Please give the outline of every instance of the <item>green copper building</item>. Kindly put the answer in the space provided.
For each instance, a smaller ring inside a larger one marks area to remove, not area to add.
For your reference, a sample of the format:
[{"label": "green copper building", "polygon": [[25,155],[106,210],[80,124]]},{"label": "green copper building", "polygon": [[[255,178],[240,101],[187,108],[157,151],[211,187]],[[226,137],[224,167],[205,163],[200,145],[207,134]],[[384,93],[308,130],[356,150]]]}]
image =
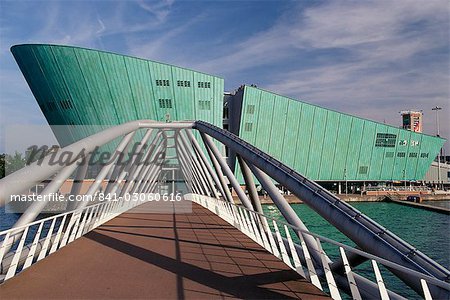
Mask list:
[{"label": "green copper building", "polygon": [[[422,180],[445,140],[435,137],[413,132],[330,110],[249,86],[243,86],[234,94],[224,94],[224,80],[218,77],[178,67],[142,59],[105,52],[68,46],[46,45],[14,45],[11,50],[40,107],[50,125],[100,125],[99,129],[138,119],[169,120],[202,120],[229,130],[313,180],[328,181],[367,181]],[[60,144],[65,145],[90,135],[93,129],[71,130],[71,126],[67,126],[67,132],[56,134]],[[229,161],[239,174],[233,154],[229,153]]]}]

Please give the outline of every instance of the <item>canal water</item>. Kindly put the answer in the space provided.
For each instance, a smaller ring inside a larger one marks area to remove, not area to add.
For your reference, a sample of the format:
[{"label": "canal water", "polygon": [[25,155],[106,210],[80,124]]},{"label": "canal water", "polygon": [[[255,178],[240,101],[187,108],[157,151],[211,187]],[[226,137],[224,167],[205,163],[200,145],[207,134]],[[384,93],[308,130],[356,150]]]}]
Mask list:
[{"label": "canal water", "polygon": [[[448,215],[417,208],[401,205],[390,202],[351,202],[350,204],[364,214],[368,216],[440,264],[448,269],[450,268],[450,218]],[[306,205],[304,204],[293,204],[292,206],[303,221],[310,231],[354,247],[352,242]],[[407,292],[407,288],[403,283],[393,276],[386,270],[382,271],[387,288],[389,288],[409,298],[416,298],[416,294]],[[371,265],[366,262],[357,269],[357,273],[372,278],[373,273]],[[321,245],[332,260],[336,259],[339,254],[337,247],[327,244]],[[277,219],[282,219],[277,209],[274,205],[265,205],[264,209],[267,214],[272,216]],[[450,201],[439,201],[440,206],[450,205]],[[427,203],[433,205],[436,203]]]}]

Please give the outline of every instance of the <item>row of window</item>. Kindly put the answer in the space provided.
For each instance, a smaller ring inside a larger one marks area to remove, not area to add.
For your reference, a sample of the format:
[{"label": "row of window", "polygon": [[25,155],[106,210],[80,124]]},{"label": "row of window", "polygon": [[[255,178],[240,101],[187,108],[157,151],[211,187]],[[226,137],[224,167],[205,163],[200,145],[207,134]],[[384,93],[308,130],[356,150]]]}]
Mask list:
[{"label": "row of window", "polygon": [[177,86],[180,87],[190,87],[190,81],[177,80]]},{"label": "row of window", "polygon": [[[393,158],[394,156],[394,152],[386,152],[385,155],[386,158]],[[418,157],[418,153],[412,152],[410,154],[409,152],[409,157],[412,158],[416,158]],[[406,153],[404,152],[398,152],[397,155],[397,157],[406,157]],[[428,158],[429,154],[430,153],[421,153],[420,156],[420,158]]]},{"label": "row of window", "polygon": [[159,99],[159,107],[162,108],[172,108],[172,99]]},{"label": "row of window", "polygon": [[211,88],[211,83],[209,82],[198,82],[198,88]]},{"label": "row of window", "polygon": [[[156,86],[170,86],[170,84],[169,80],[163,79],[157,79],[156,82]],[[177,80],[177,86],[180,87],[191,87],[191,83],[190,81],[182,80]],[[204,81],[196,83],[198,84],[198,88],[211,88],[211,82],[202,82]]]},{"label": "row of window", "polygon": [[362,174],[367,174],[368,172],[368,166],[360,166],[359,169],[359,173]]},{"label": "row of window", "polygon": [[[50,111],[51,112],[56,110],[57,108],[57,102],[53,101],[48,101],[50,102],[39,104],[39,105],[41,109],[44,113],[48,111]],[[58,102],[61,109],[71,109],[73,108],[73,104],[71,100],[63,100]]]},{"label": "row of window", "polygon": [[[168,108],[173,108],[172,103],[172,99],[159,99],[159,108],[167,109]],[[199,100],[198,102],[200,111],[201,110],[210,110],[211,108],[211,101],[209,100]]]},{"label": "row of window", "polygon": [[60,106],[64,109],[71,109],[73,108],[72,101],[70,100],[63,100],[59,102]]},{"label": "row of window", "polygon": [[169,81],[170,80],[165,80],[157,79],[156,82],[156,86],[170,86]]},{"label": "row of window", "polygon": [[255,105],[247,105],[247,113],[250,114],[254,114],[255,109]]},{"label": "row of window", "polygon": [[397,136],[395,134],[383,133],[377,133],[375,144],[375,147],[395,147],[396,145],[396,140]]},{"label": "row of window", "polygon": [[211,101],[207,100],[200,100],[198,101],[199,107],[199,109],[202,110],[210,110],[211,108]]}]

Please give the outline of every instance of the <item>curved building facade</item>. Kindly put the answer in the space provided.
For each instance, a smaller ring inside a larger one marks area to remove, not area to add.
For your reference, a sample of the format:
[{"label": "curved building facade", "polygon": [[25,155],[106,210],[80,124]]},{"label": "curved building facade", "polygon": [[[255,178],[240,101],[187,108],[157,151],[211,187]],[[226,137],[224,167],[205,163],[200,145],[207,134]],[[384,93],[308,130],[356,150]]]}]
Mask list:
[{"label": "curved building facade", "polygon": [[[250,86],[242,86],[236,94],[224,96],[224,82],[221,78],[178,67],[147,60],[100,51],[66,46],[32,44],[12,46],[11,50],[41,109],[50,125],[99,125],[98,130],[88,126],[82,130],[67,126],[66,132],[55,132],[57,139],[63,146],[85,137],[107,127],[138,119],[171,120],[203,120],[220,127],[224,127],[313,180],[330,181],[361,181],[422,180],[445,140],[337,112],[282,96]],[[239,176],[239,170],[230,152],[230,162]]]},{"label": "curved building facade", "polygon": [[419,180],[423,179],[432,162],[446,140],[345,114],[282,96],[250,86],[245,86],[234,96],[231,114],[240,115],[236,122],[232,122],[230,130],[248,142],[254,145],[313,180],[328,181],[366,181]]},{"label": "curved building facade", "polygon": [[221,78],[166,64],[100,51],[68,46],[26,44],[13,46],[11,50],[41,109],[50,125],[101,125],[77,127],[77,130],[71,130],[71,126],[67,126],[68,132],[59,131],[55,133],[58,140],[62,145],[66,145],[90,135],[95,128],[101,129],[133,120],[141,119],[164,120],[203,120],[220,127],[222,126],[222,113],[224,82]]}]

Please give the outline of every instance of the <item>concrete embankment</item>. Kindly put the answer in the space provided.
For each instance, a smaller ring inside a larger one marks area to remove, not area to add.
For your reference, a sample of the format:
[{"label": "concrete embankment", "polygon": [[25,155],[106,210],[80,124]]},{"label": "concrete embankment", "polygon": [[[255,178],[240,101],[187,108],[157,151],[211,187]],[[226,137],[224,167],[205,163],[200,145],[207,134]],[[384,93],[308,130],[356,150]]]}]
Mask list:
[{"label": "concrete embankment", "polygon": [[450,215],[450,209],[442,207],[439,207],[421,203],[417,203],[408,201],[404,201],[392,199],[388,197],[387,196],[387,201],[393,202],[401,205],[408,206],[431,211],[445,214]]}]

